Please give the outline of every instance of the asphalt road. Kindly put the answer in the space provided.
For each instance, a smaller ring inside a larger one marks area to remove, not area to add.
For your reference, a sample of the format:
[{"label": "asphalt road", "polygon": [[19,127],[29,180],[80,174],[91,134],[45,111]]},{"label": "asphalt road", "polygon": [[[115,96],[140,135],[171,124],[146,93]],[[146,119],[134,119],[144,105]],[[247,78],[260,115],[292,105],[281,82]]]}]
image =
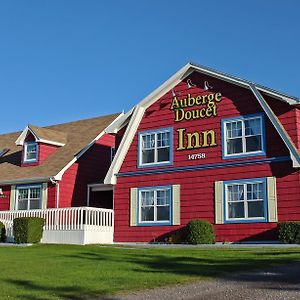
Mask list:
[{"label": "asphalt road", "polygon": [[270,299],[274,300],[281,299],[300,299],[300,261],[292,264],[281,266],[273,267],[265,270],[245,272],[227,276],[221,279],[205,281],[201,281],[196,283],[148,290],[118,296],[104,299],[127,300],[176,300],[183,299],[194,300],[198,299],[215,300],[258,299]]}]

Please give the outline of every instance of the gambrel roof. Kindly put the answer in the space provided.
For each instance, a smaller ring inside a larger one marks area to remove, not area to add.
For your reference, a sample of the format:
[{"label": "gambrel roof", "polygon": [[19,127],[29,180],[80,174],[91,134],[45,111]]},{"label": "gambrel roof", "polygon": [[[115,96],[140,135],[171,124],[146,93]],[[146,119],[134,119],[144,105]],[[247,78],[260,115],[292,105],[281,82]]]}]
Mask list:
[{"label": "gambrel roof", "polygon": [[167,92],[173,88],[192,73],[197,72],[211,76],[248,89],[252,92],[278,133],[290,152],[290,156],[293,162],[293,167],[300,167],[300,156],[299,151],[278,119],[264,98],[262,93],[271,97],[277,100],[299,108],[300,106],[300,99],[274,90],[252,82],[227,74],[193,63],[188,63],[164,83],[147,96],[127,113],[123,116],[112,126],[110,126],[108,132],[115,133],[127,124],[128,126],[119,147],[111,166],[104,181],[107,184],[116,184],[116,175],[119,171],[128,151],[132,141],[146,109],[154,103]]}]

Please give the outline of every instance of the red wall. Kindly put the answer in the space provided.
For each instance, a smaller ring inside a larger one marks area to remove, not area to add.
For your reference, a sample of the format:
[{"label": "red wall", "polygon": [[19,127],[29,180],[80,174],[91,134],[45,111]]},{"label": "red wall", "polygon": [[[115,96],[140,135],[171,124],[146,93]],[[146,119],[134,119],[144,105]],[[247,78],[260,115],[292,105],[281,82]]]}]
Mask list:
[{"label": "red wall", "polygon": [[[57,147],[58,148],[60,147],[52,145],[42,143],[38,143],[38,161],[33,163],[23,163],[24,155],[24,146],[22,149],[22,161],[20,162],[21,166],[25,167],[28,166],[33,166],[41,164],[45,161],[46,158],[56,151]],[[36,141],[35,140],[34,136],[31,133],[26,137],[25,142],[34,141]]]},{"label": "red wall", "polygon": [[39,154],[38,163],[41,164],[45,161],[47,157],[48,157],[53,153],[55,152],[57,148],[60,148],[57,146],[41,143],[39,143]]},{"label": "red wall", "polygon": [[[189,220],[196,218],[206,219],[214,223],[214,181],[224,180],[277,176],[278,206],[279,220],[291,220],[300,219],[300,196],[299,173],[291,168],[290,161],[285,163],[248,165],[215,169],[179,172],[122,177],[118,177],[114,195],[115,223],[115,241],[149,241],[160,238],[171,231],[177,230],[181,226],[161,226],[129,227],[129,195],[131,187],[155,186],[160,185],[181,184],[181,224],[185,225]],[[177,145],[177,128],[185,128],[187,132],[201,131],[213,129],[216,133],[217,146],[192,150],[174,151],[173,165],[158,167],[159,169],[229,162],[243,161],[289,155],[288,151],[270,122],[266,119],[267,152],[265,156],[252,157],[222,160],[221,131],[221,119],[262,112],[264,112],[250,91],[237,86],[205,75],[193,73],[189,79],[198,86],[187,90],[187,82],[182,82],[173,89],[180,99],[185,98],[188,93],[194,96],[203,94],[203,85],[206,80],[213,86],[213,93],[221,92],[223,96],[218,105],[218,115],[214,117],[188,121],[174,122],[174,113],[170,108],[173,94],[169,92],[147,109],[121,168],[120,173],[141,171],[146,170],[137,168],[137,148],[138,132],[151,129],[157,129],[167,127],[173,127],[174,149]],[[234,241],[247,238],[262,239],[274,238],[274,229],[277,224],[267,223],[246,224],[227,224],[215,226],[218,241],[230,240]],[[286,104],[282,104],[277,100],[267,98],[270,104],[295,141],[297,137],[295,111]],[[205,153],[206,158],[202,160],[188,160],[187,155],[195,153]],[[158,168],[146,168],[147,171]]]},{"label": "red wall", "polygon": [[0,211],[7,210],[9,210],[10,206],[10,195],[11,187],[9,186],[2,186],[3,195],[4,196],[0,197]]},{"label": "red wall", "polygon": [[87,206],[87,185],[93,183],[102,183],[105,176],[111,163],[110,159],[111,155],[111,148],[114,144],[115,136],[105,134],[75,163],[65,172],[61,181],[60,182],[60,200],[59,207]]}]

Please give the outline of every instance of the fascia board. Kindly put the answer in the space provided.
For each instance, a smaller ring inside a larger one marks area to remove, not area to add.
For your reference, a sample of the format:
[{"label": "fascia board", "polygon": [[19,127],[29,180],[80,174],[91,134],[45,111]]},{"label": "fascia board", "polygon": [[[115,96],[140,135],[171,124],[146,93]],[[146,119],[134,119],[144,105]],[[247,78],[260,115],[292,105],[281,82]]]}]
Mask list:
[{"label": "fascia board", "polygon": [[[96,136],[89,144],[76,154],[75,155],[73,159],[63,168],[54,176],[55,181],[56,180],[61,180],[63,175],[68,168],[70,167],[85,153],[94,145],[96,141],[100,139],[105,133],[106,135],[106,130],[115,120],[113,122],[108,125],[105,129]],[[119,117],[118,115],[117,119]]]},{"label": "fascia board", "polygon": [[6,185],[21,184],[38,183],[43,182],[47,182],[51,181],[52,177],[34,177],[32,178],[20,179],[16,179],[0,181],[0,184],[1,186]]},{"label": "fascia board", "polygon": [[118,173],[124,160],[126,156],[133,139],[142,118],[144,114],[145,109],[143,107],[137,106],[136,106],[124,135],[124,136],[115,155],[115,157],[110,167],[104,180],[104,184],[116,184],[116,178],[115,174]]},{"label": "fascia board", "polygon": [[287,103],[291,105],[295,105],[300,103],[300,99],[296,98],[297,97],[292,97],[268,88],[261,85],[255,84],[249,81],[236,77],[232,76],[228,74],[217,71],[206,67],[200,66],[196,64],[191,64],[191,65],[195,70],[200,72],[226,81],[232,83],[236,84],[243,87],[249,88],[249,85],[255,85],[257,89],[276,98],[277,99]]},{"label": "fascia board", "polygon": [[254,95],[266,114],[278,133],[283,141],[287,147],[290,153],[291,158],[293,162],[293,167],[300,167],[300,155],[297,149],[292,140],[279,120],[261,94],[253,84],[249,84],[249,86]]}]

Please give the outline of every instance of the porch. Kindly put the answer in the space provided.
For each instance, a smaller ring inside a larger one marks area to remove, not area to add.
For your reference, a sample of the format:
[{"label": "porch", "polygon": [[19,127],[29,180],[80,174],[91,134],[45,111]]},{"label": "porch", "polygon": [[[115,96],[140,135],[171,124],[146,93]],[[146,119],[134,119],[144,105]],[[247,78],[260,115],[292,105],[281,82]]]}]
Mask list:
[{"label": "porch", "polygon": [[64,244],[81,244],[79,245],[102,243],[109,244],[113,243],[114,223],[114,212],[112,209],[108,209],[89,207],[73,207],[69,208],[61,208],[45,209],[29,210],[7,211],[0,211],[0,221],[4,223],[6,230],[7,242],[14,242],[13,231],[13,219],[21,217],[40,217],[45,219],[44,231],[43,232],[42,243]]}]

